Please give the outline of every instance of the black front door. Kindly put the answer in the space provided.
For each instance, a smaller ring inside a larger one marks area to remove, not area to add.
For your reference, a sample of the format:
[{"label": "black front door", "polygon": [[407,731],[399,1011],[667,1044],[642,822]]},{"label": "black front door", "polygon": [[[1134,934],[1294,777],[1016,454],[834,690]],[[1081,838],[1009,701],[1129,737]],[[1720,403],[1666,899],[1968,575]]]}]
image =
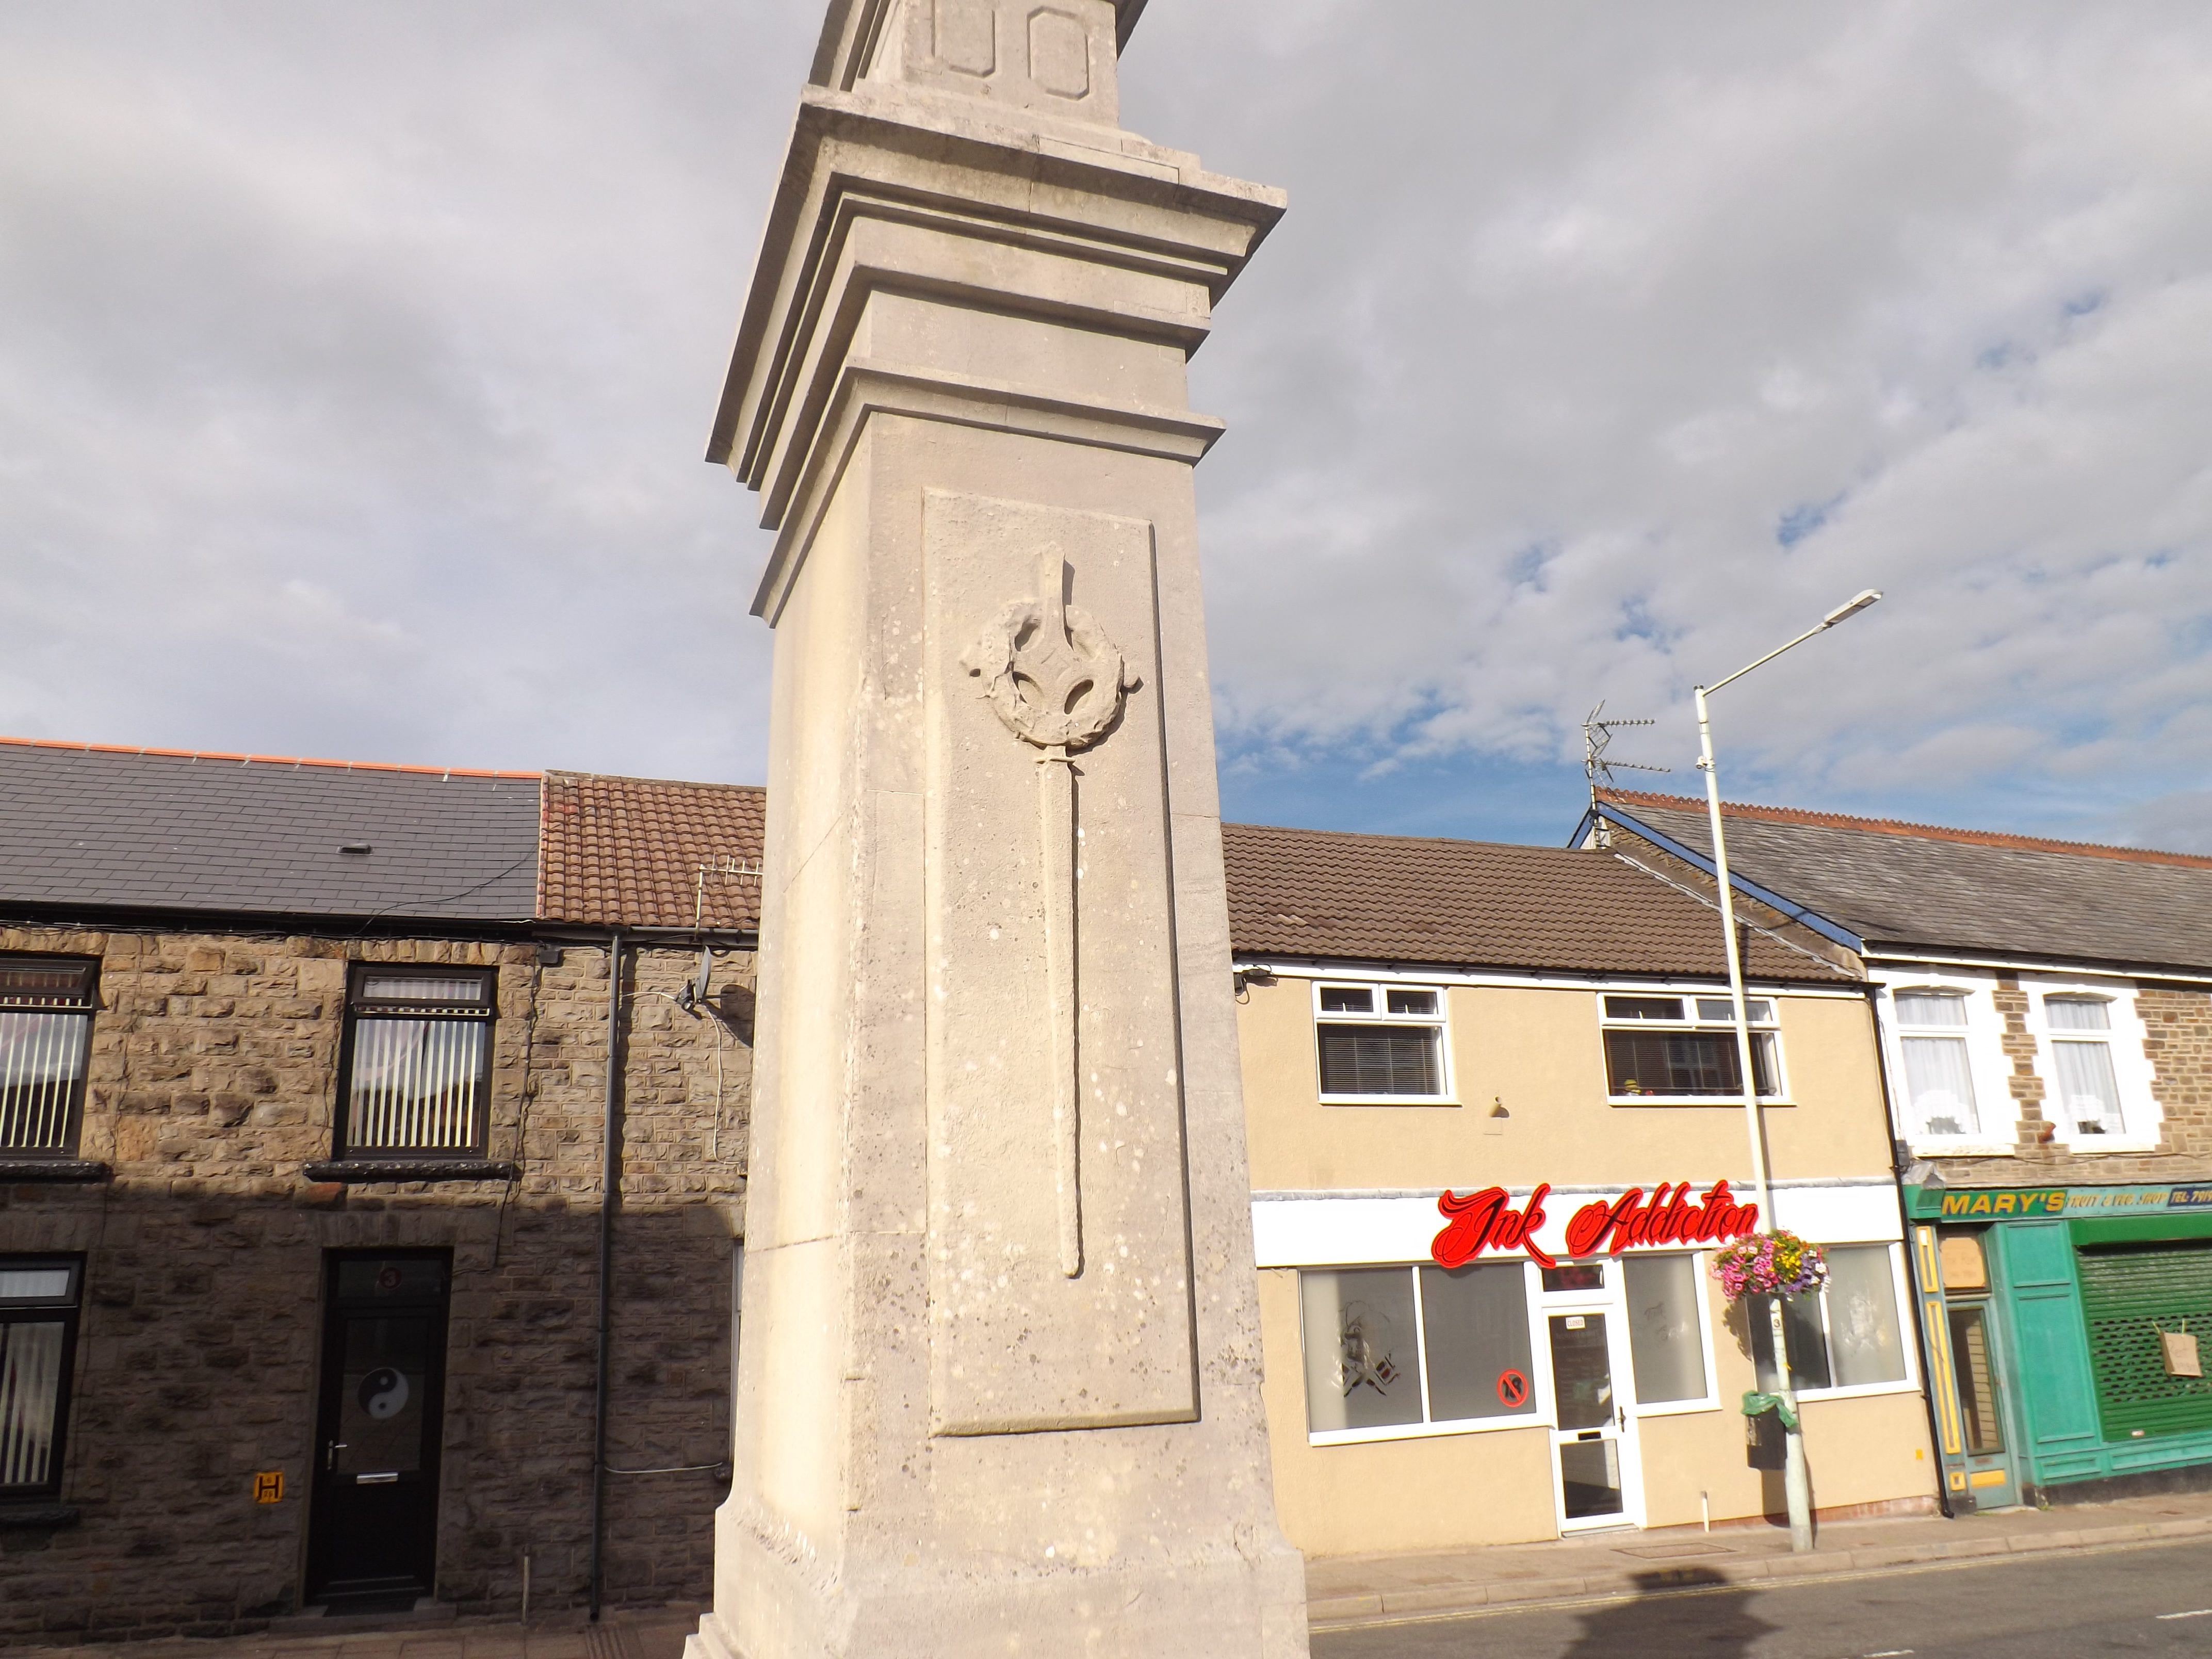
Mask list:
[{"label": "black front door", "polygon": [[448,1253],[441,1252],[331,1253],[328,1267],[307,1599],[338,1609],[403,1608],[433,1590],[449,1265]]}]

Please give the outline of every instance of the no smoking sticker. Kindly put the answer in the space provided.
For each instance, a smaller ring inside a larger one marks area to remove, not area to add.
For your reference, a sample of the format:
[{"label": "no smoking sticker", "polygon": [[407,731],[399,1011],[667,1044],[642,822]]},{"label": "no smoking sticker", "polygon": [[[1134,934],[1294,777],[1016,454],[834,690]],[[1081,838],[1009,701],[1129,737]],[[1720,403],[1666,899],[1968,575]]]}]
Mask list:
[{"label": "no smoking sticker", "polygon": [[1528,1381],[1520,1370],[1509,1369],[1501,1372],[1497,1379],[1496,1392],[1501,1403],[1510,1408],[1516,1408],[1526,1403],[1528,1397]]}]

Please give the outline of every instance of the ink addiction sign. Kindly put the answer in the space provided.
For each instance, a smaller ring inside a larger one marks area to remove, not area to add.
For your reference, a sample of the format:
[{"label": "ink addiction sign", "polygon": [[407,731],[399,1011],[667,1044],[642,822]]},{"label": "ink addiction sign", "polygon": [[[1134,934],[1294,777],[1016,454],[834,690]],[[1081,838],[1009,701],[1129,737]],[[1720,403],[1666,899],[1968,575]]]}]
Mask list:
[{"label": "ink addiction sign", "polygon": [[[1723,1243],[1752,1234],[1758,1229],[1759,1206],[1738,1202],[1724,1179],[1698,1193],[1687,1182],[1661,1182],[1650,1194],[1633,1187],[1616,1198],[1584,1203],[1571,1214],[1565,1226],[1565,1253],[1571,1257],[1620,1254],[1626,1249]],[[1556,1259],[1537,1239],[1547,1219],[1544,1205],[1553,1188],[1542,1182],[1517,1211],[1510,1205],[1506,1188],[1494,1187],[1462,1195],[1447,1189],[1437,1200],[1437,1211],[1448,1219],[1430,1246],[1432,1261],[1447,1268],[1465,1265],[1486,1250],[1521,1251],[1543,1267],[1556,1266]]]}]

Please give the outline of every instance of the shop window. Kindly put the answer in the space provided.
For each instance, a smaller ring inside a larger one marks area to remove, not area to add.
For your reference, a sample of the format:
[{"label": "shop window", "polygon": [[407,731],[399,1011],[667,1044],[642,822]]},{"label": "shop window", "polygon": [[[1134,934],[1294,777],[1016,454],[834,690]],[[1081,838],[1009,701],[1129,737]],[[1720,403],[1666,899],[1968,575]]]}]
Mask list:
[{"label": "shop window", "polygon": [[1964,992],[1923,988],[1897,991],[1893,1001],[1905,1077],[1905,1092],[1913,1133],[1922,1136],[1972,1136],[1980,1131],[1967,1040],[1968,1006]]},{"label": "shop window", "polygon": [[81,1257],[0,1257],[0,1498],[52,1497],[58,1492],[80,1295]]},{"label": "shop window", "polygon": [[[1608,994],[1602,998],[1603,1037],[1610,1096],[1614,1099],[1741,1097],[1742,1089],[1731,998]],[[1747,998],[1754,1079],[1759,1096],[1778,1097],[1781,1072],[1775,1006],[1771,999]]]},{"label": "shop window", "polygon": [[1532,1417],[1536,1412],[1524,1269],[1517,1263],[1486,1263],[1448,1270],[1432,1266],[1306,1270],[1299,1275],[1309,1427],[1316,1438],[1349,1438]]},{"label": "shop window", "polygon": [[1442,1101],[1447,1098],[1444,993],[1437,987],[1322,982],[1316,986],[1316,1013],[1322,1098],[1346,1102]]},{"label": "shop window", "polygon": [[0,1152],[70,1158],[76,1154],[96,986],[97,963],[92,960],[14,956],[0,957]]},{"label": "shop window", "polygon": [[490,969],[392,968],[356,965],[350,985],[341,1075],[342,1119],[338,1133],[338,1156],[482,1156],[486,1136],[495,975]]},{"label": "shop window", "polygon": [[1702,1293],[1696,1255],[1683,1254],[1626,1256],[1626,1291],[1636,1397],[1639,1407],[1709,1400],[1705,1340],[1699,1310]]},{"label": "shop window", "polygon": [[[1784,1298],[1784,1331],[1792,1386],[1799,1392],[1877,1387],[1905,1382],[1907,1371],[1897,1303],[1893,1250],[1890,1245],[1826,1246],[1831,1283],[1820,1293]],[[1749,1334],[1759,1389],[1771,1392],[1778,1387],[1771,1344],[1771,1297],[1748,1302]]]},{"label": "shop window", "polygon": [[2112,1055],[2111,1006],[2108,999],[2090,995],[2049,995],[2043,1000],[2054,1070],[2053,1115],[2070,1133],[2081,1135],[2117,1135],[2125,1133],[2118,1082]]}]

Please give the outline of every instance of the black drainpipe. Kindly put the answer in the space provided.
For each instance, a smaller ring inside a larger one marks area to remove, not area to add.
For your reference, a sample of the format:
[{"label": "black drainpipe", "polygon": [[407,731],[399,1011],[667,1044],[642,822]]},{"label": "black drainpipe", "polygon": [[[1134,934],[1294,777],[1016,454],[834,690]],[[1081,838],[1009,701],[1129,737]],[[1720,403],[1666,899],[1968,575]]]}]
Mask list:
[{"label": "black drainpipe", "polygon": [[622,998],[623,934],[617,929],[608,936],[609,975],[601,1204],[599,1243],[598,1326],[594,1413],[592,1487],[590,1552],[589,1619],[596,1623],[601,1615],[604,1573],[604,1540],[611,1326],[611,1297],[615,1219],[619,1196],[623,1055],[619,1018]]}]

